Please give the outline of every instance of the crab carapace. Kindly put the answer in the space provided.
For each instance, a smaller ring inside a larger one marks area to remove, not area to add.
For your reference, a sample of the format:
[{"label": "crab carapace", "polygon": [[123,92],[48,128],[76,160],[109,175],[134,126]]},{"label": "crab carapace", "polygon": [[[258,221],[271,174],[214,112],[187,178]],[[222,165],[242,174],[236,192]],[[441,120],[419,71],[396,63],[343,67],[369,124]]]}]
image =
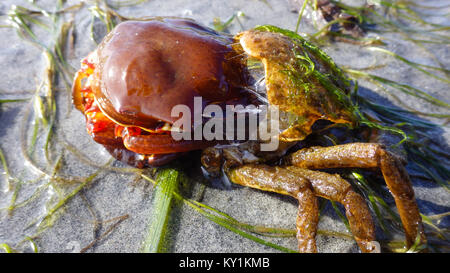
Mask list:
[{"label": "crab carapace", "polygon": [[88,131],[95,141],[105,146],[115,157],[128,163],[140,167],[161,165],[171,160],[184,152],[211,146],[214,142],[191,140],[174,141],[170,134],[172,123],[179,118],[171,115],[172,108],[177,105],[185,105],[192,108],[194,103],[194,97],[201,97],[204,105],[211,104],[221,105],[238,103],[246,104],[246,97],[243,88],[247,83],[247,76],[242,54],[233,47],[234,40],[231,36],[223,35],[187,19],[157,17],[150,21],[140,22],[129,21],[120,24],[106,36],[98,47],[82,61],[82,67],[76,74],[73,86],[73,100],[76,107],[85,114]]}]

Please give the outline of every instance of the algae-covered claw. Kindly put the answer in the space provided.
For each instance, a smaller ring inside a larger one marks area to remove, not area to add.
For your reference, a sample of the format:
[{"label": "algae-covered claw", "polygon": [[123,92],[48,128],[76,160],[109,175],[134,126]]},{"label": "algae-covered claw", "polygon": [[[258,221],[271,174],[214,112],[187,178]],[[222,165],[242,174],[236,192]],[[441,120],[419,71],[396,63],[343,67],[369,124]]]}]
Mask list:
[{"label": "algae-covered claw", "polygon": [[295,33],[272,26],[262,26],[254,29],[242,32],[236,36],[245,52],[250,56],[263,62],[265,69],[265,80],[268,100],[270,104],[278,106],[280,110],[285,112],[288,119],[287,124],[280,135],[280,140],[290,141],[301,140],[311,133],[311,126],[319,119],[325,119],[337,123],[354,123],[354,118],[351,103],[348,97],[350,84],[342,72],[327,55]]}]

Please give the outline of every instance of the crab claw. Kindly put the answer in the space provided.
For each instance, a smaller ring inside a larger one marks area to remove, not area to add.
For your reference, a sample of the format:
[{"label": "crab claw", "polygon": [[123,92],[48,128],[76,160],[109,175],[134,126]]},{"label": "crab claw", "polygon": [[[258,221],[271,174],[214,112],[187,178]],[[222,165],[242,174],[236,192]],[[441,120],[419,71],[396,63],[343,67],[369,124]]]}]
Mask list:
[{"label": "crab claw", "polygon": [[302,140],[312,132],[311,126],[319,119],[326,119],[333,122],[352,124],[354,120],[351,104],[347,95],[350,85],[340,69],[321,51],[316,47],[310,44],[300,36],[295,33],[272,26],[262,26],[257,28],[239,33],[236,37],[239,41],[243,49],[250,57],[258,59],[264,64],[266,89],[268,102],[272,105],[277,105],[281,111],[286,112],[288,122],[280,135],[280,140],[289,141],[295,141]]}]

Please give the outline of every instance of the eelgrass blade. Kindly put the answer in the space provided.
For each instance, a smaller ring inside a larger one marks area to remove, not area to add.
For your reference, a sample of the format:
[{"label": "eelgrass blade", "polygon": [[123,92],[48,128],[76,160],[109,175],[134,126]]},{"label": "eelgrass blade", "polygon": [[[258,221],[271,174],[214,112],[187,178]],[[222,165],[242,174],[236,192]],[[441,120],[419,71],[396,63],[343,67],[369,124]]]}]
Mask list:
[{"label": "eelgrass blade", "polygon": [[[429,226],[434,229],[437,233],[438,237],[443,240],[447,240],[448,242],[448,238],[446,238],[450,235],[448,233],[446,237],[445,231],[444,233],[438,226],[434,224],[432,220],[432,216],[427,216],[423,214],[421,214],[421,216],[423,223]],[[448,213],[450,213],[449,211],[447,214],[448,217]]]},{"label": "eelgrass blade", "polygon": [[[57,211],[61,209],[64,206],[75,196],[83,189],[92,183],[95,178],[99,175],[100,171],[96,171],[86,178],[73,190],[65,196],[61,196],[57,203],[50,208],[40,221],[38,227],[38,232],[42,232],[46,228],[52,225],[55,219],[54,217]],[[34,220],[27,226],[29,227],[35,225],[38,220]],[[56,174],[52,174],[50,177],[51,179]],[[110,162],[106,163],[110,165]]]},{"label": "eelgrass blade", "polygon": [[[417,128],[432,129],[439,127],[434,123],[418,119],[407,115],[408,114],[414,114],[413,112],[398,108],[383,105],[372,102],[364,98],[365,97],[358,96],[358,101],[368,108],[375,112],[381,120],[388,123],[393,124],[403,123],[408,124]],[[449,115],[445,114],[436,114],[438,115],[428,114],[432,116],[446,118],[450,118],[450,113]]]},{"label": "eelgrass blade", "polygon": [[5,176],[6,180],[8,184],[8,190],[10,187],[10,182],[11,178],[8,167],[7,162],[2,149],[0,147],[0,160],[3,168],[3,172]]},{"label": "eelgrass blade", "polygon": [[417,88],[391,80],[375,75],[360,71],[352,69],[342,69],[346,72],[356,77],[361,77],[375,80],[381,83],[385,84],[394,88],[397,90],[407,94],[415,96],[435,105],[443,107],[450,109],[450,103],[445,102],[440,100]]},{"label": "eelgrass blade", "polygon": [[[392,210],[390,206],[385,202],[383,198],[378,195],[369,185],[365,178],[361,173],[354,169],[351,173],[352,177],[356,180],[356,185],[361,189],[369,196],[370,196],[370,200],[375,202],[381,206],[391,217],[400,227],[401,225],[401,220],[398,214]],[[380,222],[384,221],[380,217]]]},{"label": "eelgrass blade", "polygon": [[149,225],[142,248],[142,252],[149,253],[155,253],[163,251],[163,245],[162,245],[166,229],[167,222],[169,217],[170,207],[174,192],[176,192],[182,178],[182,173],[176,169],[172,168],[165,168],[158,171],[155,190],[153,194],[152,209],[152,213],[149,219]]},{"label": "eelgrass blade", "polygon": [[448,181],[444,181],[441,177],[437,175],[431,170],[425,166],[415,160],[413,160],[414,164],[415,164],[420,168],[433,180],[449,192],[450,192],[450,187]]},{"label": "eelgrass blade", "polygon": [[21,102],[29,100],[30,99],[0,99],[0,104],[3,103],[19,102]]},{"label": "eelgrass blade", "polygon": [[30,244],[32,248],[34,254],[35,253],[39,253],[39,250],[37,245],[31,237],[27,236],[26,236],[24,240],[24,241],[28,241]]},{"label": "eelgrass blade", "polygon": [[342,213],[337,205],[335,201],[330,200],[330,204],[331,203],[334,210],[338,216],[344,224],[349,232],[351,232],[351,229],[348,220]]},{"label": "eelgrass blade", "polygon": [[303,4],[299,12],[297,21],[295,31],[295,33],[298,33],[299,27],[302,20],[303,14],[305,10],[307,3],[308,5],[309,0],[305,0],[304,2],[303,0]]},{"label": "eelgrass blade", "polygon": [[17,181],[14,186],[14,190],[10,201],[10,206],[8,208],[8,215],[11,216],[15,207],[16,200],[23,183],[22,181]]},{"label": "eelgrass blade", "polygon": [[403,62],[429,76],[446,83],[450,83],[450,80],[442,78],[424,69],[425,68],[433,70],[435,70],[443,72],[447,74],[450,73],[450,70],[422,64],[411,61],[393,52],[383,48],[377,47],[369,47],[368,50],[375,51],[390,55],[391,56]]},{"label": "eelgrass blade", "polygon": [[1,249],[6,253],[14,253],[14,251],[8,244],[4,243],[3,243],[1,244],[0,245],[0,249]]},{"label": "eelgrass blade", "polygon": [[220,18],[214,18],[213,23],[213,27],[216,31],[223,32],[230,26],[233,21],[237,21],[239,24],[241,28],[241,30],[243,30],[243,26],[240,20],[239,21],[239,17],[243,17],[246,15],[241,11],[240,11],[233,13],[230,17],[225,20],[225,22],[222,22]]},{"label": "eelgrass blade", "polygon": [[[225,228],[246,238],[256,242],[281,251],[286,252],[296,252],[296,251],[289,249],[267,241],[253,235],[245,231],[246,229],[248,230],[255,229],[249,225],[241,223],[229,215],[211,207],[197,201],[188,199],[185,198],[178,193],[173,191],[173,196],[178,200],[183,201],[187,205],[192,208],[203,216],[215,223],[220,225]],[[281,229],[269,229],[271,234],[292,234],[292,231],[288,231]],[[156,181],[144,174],[141,174],[141,177],[155,185],[157,185]],[[266,229],[265,232],[269,232]],[[328,233],[324,231],[323,233]]]},{"label": "eelgrass blade", "polygon": [[115,221],[116,220],[117,220],[115,223],[110,225],[105,232],[98,237],[96,238],[89,244],[85,247],[80,250],[80,253],[84,253],[88,250],[94,246],[100,241],[104,238],[108,236],[117,226],[125,220],[129,218],[129,215],[127,214],[125,215],[120,217],[116,217]]},{"label": "eelgrass blade", "polygon": [[[253,235],[241,229],[244,228],[249,228],[249,225],[244,225],[232,218],[231,219],[227,216],[226,218],[214,215],[204,210],[205,206],[200,207],[195,205],[194,202],[190,202],[189,200],[185,199],[185,203],[204,216],[215,223],[220,225],[235,233],[253,241],[275,249],[282,251],[282,252],[293,253],[298,252],[293,250],[283,247],[260,238]],[[217,210],[212,210],[215,211]]]},{"label": "eelgrass blade", "polygon": [[113,8],[115,9],[123,7],[135,6],[146,2],[150,0],[115,0],[113,1],[108,1],[109,5]]}]

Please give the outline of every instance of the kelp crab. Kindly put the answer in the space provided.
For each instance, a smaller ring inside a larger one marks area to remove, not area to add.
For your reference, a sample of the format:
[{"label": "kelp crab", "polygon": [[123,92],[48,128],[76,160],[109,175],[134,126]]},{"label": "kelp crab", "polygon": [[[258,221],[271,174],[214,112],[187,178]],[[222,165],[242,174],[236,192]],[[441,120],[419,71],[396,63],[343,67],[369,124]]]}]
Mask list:
[{"label": "kelp crab", "polygon": [[[234,37],[223,35],[187,19],[158,17],[144,22],[127,22],[119,24],[103,41],[95,51],[82,61],[82,67],[76,75],[73,87],[73,101],[77,108],[85,115],[88,131],[96,142],[101,143],[118,159],[139,167],[163,164],[188,151],[203,149],[202,162],[205,169],[211,172],[223,169],[232,183],[292,196],[298,200],[297,237],[300,252],[317,252],[315,238],[318,221],[317,195],[344,204],[352,233],[362,252],[371,252],[375,250],[375,232],[370,212],[363,198],[353,190],[349,183],[338,175],[316,170],[334,168],[379,168],[394,198],[405,230],[407,246],[411,246],[418,237],[422,243],[426,242],[420,215],[410,180],[400,160],[378,143],[353,143],[328,147],[309,147],[287,155],[282,154],[291,143],[301,141],[312,132],[312,126],[318,120],[327,120],[335,123],[356,124],[358,119],[349,96],[350,83],[341,71],[327,55],[295,33],[272,26],[263,26],[240,33]],[[216,143],[211,141],[186,140],[176,141],[171,138],[170,132],[175,118],[170,115],[171,107],[180,104],[192,106],[194,96],[201,96],[206,104],[222,105],[237,103],[248,103],[253,99],[247,90],[251,82],[246,66],[247,57],[260,60],[264,65],[265,71],[266,99],[269,104],[278,106],[285,118],[279,136],[281,143],[279,150],[270,156],[284,156],[283,164],[274,166],[265,164],[265,158],[256,150],[251,150],[253,161],[239,159],[239,149],[214,147]]]}]

